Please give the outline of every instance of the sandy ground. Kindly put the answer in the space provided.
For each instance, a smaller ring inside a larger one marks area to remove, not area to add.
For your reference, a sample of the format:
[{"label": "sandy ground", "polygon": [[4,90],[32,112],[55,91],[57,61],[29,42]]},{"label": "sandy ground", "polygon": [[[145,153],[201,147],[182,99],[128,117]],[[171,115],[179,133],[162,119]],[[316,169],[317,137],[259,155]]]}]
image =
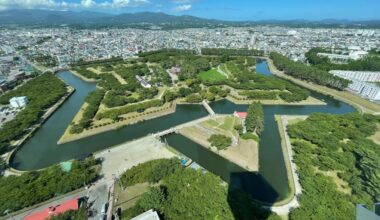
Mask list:
[{"label": "sandy ground", "polygon": [[[85,102],[81,107],[80,109],[74,117],[72,121],[72,122],[77,123],[81,120],[84,111],[87,107],[88,105],[89,104]],[[71,126],[71,122],[66,129],[64,133],[59,140],[58,143],[60,143],[67,139],[70,139],[73,134],[70,133]]]},{"label": "sandy ground", "polygon": [[105,181],[109,185],[111,185],[115,176],[119,176],[128,169],[141,163],[156,159],[165,158],[170,158],[176,156],[175,154],[166,148],[164,143],[161,142],[157,139],[150,135],[140,139],[122,144],[95,154],[96,158],[103,158],[102,168],[100,174],[103,175]]},{"label": "sandy ground", "polygon": [[122,84],[127,84],[127,81],[119,75],[117,73],[113,72],[114,77]]},{"label": "sandy ground", "polygon": [[269,67],[271,72],[279,77],[287,79],[297,84],[307,88],[324,94],[333,96],[337,99],[352,105],[362,112],[367,113],[380,114],[380,105],[374,103],[364,99],[354,94],[347,91],[340,91],[323,86],[310,83],[295,78],[285,74],[281,71],[279,71],[273,64],[273,60],[267,59]]},{"label": "sandy ground", "polygon": [[93,68],[95,67],[90,67],[86,68],[86,69],[99,75],[100,74],[102,74],[101,68],[99,67]]},{"label": "sandy ground", "polygon": [[[228,149],[219,151],[214,147],[213,148],[207,140],[212,134],[223,134],[232,137],[233,135],[228,132],[223,132],[218,129],[214,129],[205,125],[205,123],[201,123],[194,126],[186,127],[179,130],[179,133],[199,144],[207,148],[215,153],[248,170],[249,171],[258,171],[259,167],[258,158],[258,145],[255,141],[251,140],[244,140],[233,136],[233,144]],[[234,141],[234,137],[236,139],[236,141]]]}]

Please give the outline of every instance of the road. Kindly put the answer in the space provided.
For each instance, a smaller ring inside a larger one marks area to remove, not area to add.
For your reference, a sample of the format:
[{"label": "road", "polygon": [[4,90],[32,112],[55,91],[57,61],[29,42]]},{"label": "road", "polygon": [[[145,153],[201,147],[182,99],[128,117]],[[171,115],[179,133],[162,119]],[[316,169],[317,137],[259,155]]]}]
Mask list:
[{"label": "road", "polygon": [[95,185],[89,188],[89,197],[88,201],[91,205],[90,209],[95,210],[95,215],[91,217],[87,218],[90,220],[97,220],[101,219],[102,213],[101,214],[102,206],[108,202],[108,188],[107,183],[103,182],[105,181],[100,180],[99,182],[95,183]]}]

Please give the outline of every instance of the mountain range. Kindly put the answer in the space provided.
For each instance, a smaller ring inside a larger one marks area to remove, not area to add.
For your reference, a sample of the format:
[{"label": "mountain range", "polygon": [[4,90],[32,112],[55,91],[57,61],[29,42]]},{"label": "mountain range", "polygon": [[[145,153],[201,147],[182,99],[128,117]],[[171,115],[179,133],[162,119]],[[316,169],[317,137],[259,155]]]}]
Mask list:
[{"label": "mountain range", "polygon": [[373,28],[380,28],[380,20],[356,21],[345,20],[327,19],[318,21],[300,20],[271,20],[249,21],[227,21],[201,18],[187,15],[176,16],[163,13],[147,12],[115,14],[111,14],[88,11],[77,12],[69,11],[59,11],[22,9],[10,10],[0,11],[0,25],[48,26],[55,26],[64,25],[89,28],[94,27],[135,27],[150,28],[154,26],[171,29],[179,28],[202,27],[214,27],[237,26],[272,25],[276,25],[298,27],[350,27]]}]

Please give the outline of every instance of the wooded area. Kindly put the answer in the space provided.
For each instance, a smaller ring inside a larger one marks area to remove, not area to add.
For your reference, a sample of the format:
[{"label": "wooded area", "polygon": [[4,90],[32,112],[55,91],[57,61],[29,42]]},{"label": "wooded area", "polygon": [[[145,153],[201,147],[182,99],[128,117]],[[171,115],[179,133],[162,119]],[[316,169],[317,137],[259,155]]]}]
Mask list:
[{"label": "wooded area", "polygon": [[364,71],[380,71],[380,58],[378,52],[377,54],[375,49],[362,59],[356,60],[349,60],[347,64],[340,64],[332,63],[327,57],[319,56],[318,57],[318,53],[331,53],[332,51],[322,48],[311,48],[305,55],[309,63],[318,68],[324,70],[328,71],[333,70],[341,70]]},{"label": "wooded area", "polygon": [[[300,197],[301,206],[291,212],[290,219],[355,219],[355,204],[365,204],[370,208],[374,202],[380,201],[380,146],[369,139],[367,137],[375,133],[377,129],[376,124],[380,122],[378,116],[366,115],[360,115],[356,113],[341,115],[334,115],[318,113],[314,113],[304,121],[288,126],[288,133],[293,140],[292,145],[295,153],[294,158],[300,178],[303,191]],[[337,173],[337,177],[332,177],[326,174]]]},{"label": "wooded area", "polygon": [[89,184],[98,178],[98,169],[96,167],[97,161],[93,158],[89,158],[83,161],[73,161],[72,168],[69,172],[63,171],[60,165],[55,165],[44,170],[25,173],[19,176],[12,175],[10,176],[0,178],[0,216],[5,215],[4,211],[8,209],[13,212],[26,207],[45,201],[53,197],[67,193],[84,186],[84,184]]},{"label": "wooded area", "polygon": [[309,66],[300,62],[295,62],[280,54],[275,52],[270,53],[270,57],[273,61],[274,65],[280,70],[287,74],[299,79],[304,80],[321,85],[341,90],[345,89],[349,84],[349,80],[343,79],[339,77],[333,75],[324,70],[311,66]]},{"label": "wooded area", "polygon": [[50,107],[54,104],[67,93],[66,84],[51,73],[47,73],[34,78],[23,85],[1,96],[0,97],[0,104],[9,104],[9,100],[13,97],[24,96],[28,98],[29,102],[24,109],[19,112],[14,119],[4,124],[0,130],[0,153],[7,151],[9,148],[9,142],[19,138],[26,133],[31,126],[39,122],[41,117],[46,109]]},{"label": "wooded area", "polygon": [[[234,190],[229,191],[227,185],[218,177],[211,173],[198,170],[180,168],[164,178],[159,186],[151,187],[147,193],[143,194],[135,206],[123,212],[123,219],[129,219],[139,214],[152,208],[158,212],[161,219],[167,220],[188,219],[200,220],[209,219],[240,219],[244,220],[267,219],[280,219],[278,216],[265,210],[258,208],[248,196],[243,192]],[[138,174],[135,170],[132,172],[138,175],[146,175],[143,173]],[[130,172],[129,169],[126,173]]]}]

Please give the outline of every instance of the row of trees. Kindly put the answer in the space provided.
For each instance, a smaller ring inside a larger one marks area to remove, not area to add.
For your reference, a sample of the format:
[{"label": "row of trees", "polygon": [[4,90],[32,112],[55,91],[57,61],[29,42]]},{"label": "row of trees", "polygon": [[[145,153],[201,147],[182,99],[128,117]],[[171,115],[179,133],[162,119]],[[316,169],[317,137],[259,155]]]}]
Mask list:
[{"label": "row of trees", "polygon": [[[353,219],[355,215],[355,204],[365,204],[370,208],[374,202],[380,201],[380,172],[378,168],[380,165],[380,147],[368,138],[376,132],[379,121],[378,116],[366,115],[362,115],[355,113],[340,115],[335,115],[316,113],[311,115],[304,121],[288,126],[288,130],[290,137],[296,139],[292,144],[295,153],[294,158],[300,178],[303,192],[300,198],[301,206],[290,213],[290,219],[307,219],[311,218],[320,219]],[[337,177],[330,177],[330,175],[325,175],[326,172],[333,173],[337,173]]]},{"label": "row of trees", "polygon": [[250,49],[234,49],[216,48],[202,48],[201,51],[202,55],[209,55],[226,56],[263,56],[264,54],[264,52],[260,50]]},{"label": "row of trees", "polygon": [[350,81],[333,75],[324,70],[314,67],[306,65],[300,62],[295,62],[280,54],[275,52],[270,53],[270,57],[273,61],[274,65],[280,70],[284,71],[287,74],[300,79],[312,82],[317,84],[322,85],[341,90],[345,89],[348,85]]},{"label": "row of trees", "polygon": [[247,112],[247,116],[245,121],[246,129],[249,132],[253,132],[259,135],[261,134],[261,133],[264,129],[264,113],[262,105],[260,102],[254,102],[250,105],[249,106]]},{"label": "row of trees", "polygon": [[170,220],[183,219],[240,219],[244,220],[261,219],[279,219],[278,216],[265,210],[261,209],[256,205],[252,201],[245,193],[238,191],[228,191],[227,185],[223,183],[220,178],[208,172],[203,172],[190,169],[180,169],[164,178],[159,186],[151,187],[147,193],[143,194],[134,207],[123,212],[122,218],[129,219],[145,211],[152,209],[156,210],[162,219]]},{"label": "row of trees", "polygon": [[113,58],[99,60],[89,61],[80,60],[73,64],[71,65],[74,66],[90,66],[106,64],[116,64],[120,63],[124,61],[123,58],[119,57],[111,57]]},{"label": "row of trees", "polygon": [[162,105],[162,101],[158,99],[154,99],[152,100],[143,102],[129,105],[115,109],[108,110],[97,114],[96,117],[96,119],[101,120],[99,119],[105,118],[109,118],[115,120],[117,120],[121,115],[133,112],[142,112],[149,108],[153,107],[157,107]]},{"label": "row of trees", "polygon": [[61,195],[79,188],[94,181],[98,178],[98,170],[95,165],[97,164],[94,158],[89,158],[81,162],[77,161],[73,162],[71,170],[67,172],[62,170],[59,164],[48,168],[42,171],[38,171],[25,173],[19,176],[13,175],[0,178],[0,216],[5,215],[4,211],[7,210],[16,211],[47,200],[55,196]]},{"label": "row of trees", "polygon": [[25,84],[1,96],[0,97],[0,104],[7,105],[12,97],[25,96],[28,98],[29,102],[25,108],[18,113],[14,119],[4,124],[0,130],[0,152],[5,152],[8,148],[10,140],[11,141],[19,138],[26,133],[31,126],[39,121],[45,110],[54,104],[67,93],[66,85],[54,75],[51,73],[46,73],[29,81]]},{"label": "row of trees", "polygon": [[99,106],[106,92],[102,89],[98,90],[96,90],[92,92],[85,98],[85,102],[89,105],[85,108],[82,114],[82,118],[80,120],[78,124],[73,124],[71,127],[70,132],[73,133],[80,133],[85,129],[91,126],[92,121],[97,112],[99,108]]}]

